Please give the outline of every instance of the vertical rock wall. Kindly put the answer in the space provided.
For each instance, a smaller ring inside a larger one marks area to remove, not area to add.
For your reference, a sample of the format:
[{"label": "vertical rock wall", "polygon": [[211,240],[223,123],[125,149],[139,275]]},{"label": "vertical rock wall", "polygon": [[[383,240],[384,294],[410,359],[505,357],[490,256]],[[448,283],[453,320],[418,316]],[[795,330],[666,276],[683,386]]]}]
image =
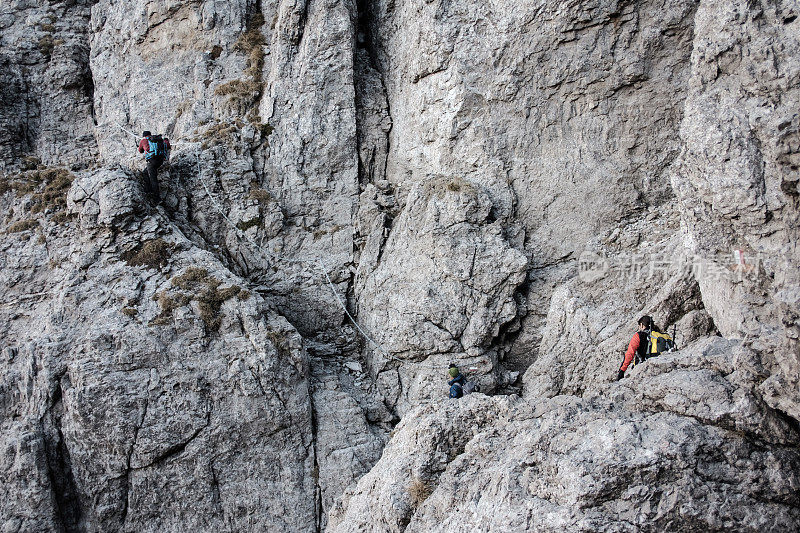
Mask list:
[{"label": "vertical rock wall", "polygon": [[5,172],[8,167],[15,167],[23,157],[32,157],[45,163],[85,167],[95,163],[97,148],[94,137],[93,101],[94,89],[88,63],[90,0],[37,2],[28,0],[10,0],[0,8],[0,120],[0,129],[3,133],[0,143],[0,172]]},{"label": "vertical rock wall", "polygon": [[387,176],[398,188],[408,190],[412,183],[428,179],[432,175],[458,176],[489,192],[493,202],[492,216],[502,221],[506,234],[530,259],[528,283],[522,290],[528,312],[515,343],[509,346],[514,365],[525,368],[535,356],[554,282],[573,276],[576,261],[591,239],[641,216],[644,210],[664,204],[671,197],[667,168],[680,151],[679,129],[687,87],[693,32],[694,2],[538,2],[526,4],[496,2],[458,5],[447,2],[379,2],[370,3],[373,20],[372,37],[386,85],[392,120]]},{"label": "vertical rock wall", "polygon": [[797,4],[791,2],[763,3],[726,2],[703,4],[695,19],[703,31],[697,34],[692,59],[692,75],[681,132],[684,147],[672,181],[680,198],[684,225],[688,234],[687,245],[692,253],[711,258],[715,267],[737,271],[735,276],[715,276],[713,269],[698,276],[705,304],[723,335],[744,338],[763,351],[774,375],[763,387],[772,404],[798,418],[798,382],[800,354],[797,343],[798,289],[798,203],[797,182],[800,147],[798,108],[800,71]]},{"label": "vertical rock wall", "polygon": [[[335,530],[456,528],[445,511],[455,509],[474,527],[540,528],[663,527],[791,529],[796,523],[798,331],[797,223],[797,8],[790,2],[539,1],[534,3],[363,0],[117,1],[13,1],[0,9],[0,142],[1,375],[0,510],[4,529],[85,531],[310,530]],[[683,354],[634,369],[630,381],[609,386],[637,317],[646,311],[676,332],[682,347],[717,332],[743,341],[701,340]],[[153,207],[142,197],[133,137],[144,129],[165,133],[174,143],[171,164],[160,173],[164,201]],[[447,395],[445,368],[456,361],[488,391],[522,392],[522,397],[446,403],[446,416],[476,423],[467,433],[435,415]],[[631,471],[622,469],[607,444],[635,457]],[[342,303],[377,344],[364,340],[346,318]],[[768,465],[765,479],[751,474],[757,464]],[[648,503],[634,513],[629,508],[636,497]],[[401,414],[401,432],[388,439]]]}]

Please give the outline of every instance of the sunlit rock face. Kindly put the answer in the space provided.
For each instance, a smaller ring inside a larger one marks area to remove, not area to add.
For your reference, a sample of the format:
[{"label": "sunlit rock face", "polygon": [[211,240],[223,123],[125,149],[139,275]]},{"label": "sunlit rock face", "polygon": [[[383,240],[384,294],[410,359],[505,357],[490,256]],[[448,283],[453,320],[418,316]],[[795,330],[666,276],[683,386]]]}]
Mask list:
[{"label": "sunlit rock face", "polygon": [[[442,1],[324,0],[150,2],[10,0],[0,10],[0,482],[0,523],[2,531],[458,531],[462,530],[789,531],[798,529],[800,383],[798,166],[800,162],[800,12],[793,2]],[[623,353],[644,313],[674,336],[680,350],[636,365],[614,384]],[[160,171],[161,203],[150,202],[142,187],[141,130],[165,134],[173,144],[170,161]],[[483,393],[448,400],[447,369],[453,362]]]}]

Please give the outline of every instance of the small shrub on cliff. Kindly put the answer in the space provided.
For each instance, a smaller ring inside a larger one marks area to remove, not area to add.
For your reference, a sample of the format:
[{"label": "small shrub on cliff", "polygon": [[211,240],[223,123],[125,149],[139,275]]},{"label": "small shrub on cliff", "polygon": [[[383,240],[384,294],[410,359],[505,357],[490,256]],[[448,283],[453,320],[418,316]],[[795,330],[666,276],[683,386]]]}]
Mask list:
[{"label": "small shrub on cliff", "polygon": [[160,269],[167,265],[175,246],[159,238],[147,241],[142,245],[131,251],[122,254],[121,258],[130,266],[143,266],[150,269]]},{"label": "small shrub on cliff", "polygon": [[254,80],[234,80],[220,85],[213,91],[217,95],[228,97],[227,107],[237,115],[243,115],[254,105],[261,95],[261,88],[260,83]]},{"label": "small shrub on cliff", "polygon": [[268,123],[266,123],[261,126],[261,130],[260,131],[263,139],[264,138],[268,138],[274,131],[274,127]]},{"label": "small shrub on cliff", "polygon": [[219,280],[215,280],[215,284],[207,287],[197,295],[198,306],[201,318],[209,331],[217,331],[221,323],[220,310],[223,303],[229,299],[237,295],[242,289],[238,286],[233,286],[223,289],[218,289]]},{"label": "small shrub on cliff", "polygon": [[217,86],[214,92],[216,95],[233,97],[252,100],[256,99],[260,88],[257,83],[249,80],[233,80]]},{"label": "small shrub on cliff", "polygon": [[73,216],[64,211],[60,211],[54,215],[51,220],[55,223],[60,225],[64,224],[72,218]]}]

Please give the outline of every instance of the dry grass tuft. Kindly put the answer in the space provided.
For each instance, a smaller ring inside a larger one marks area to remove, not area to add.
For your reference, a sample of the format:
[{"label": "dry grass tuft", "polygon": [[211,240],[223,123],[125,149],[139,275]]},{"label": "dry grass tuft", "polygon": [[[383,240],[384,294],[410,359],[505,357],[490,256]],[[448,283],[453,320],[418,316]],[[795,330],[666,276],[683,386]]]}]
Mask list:
[{"label": "dry grass tuft", "polygon": [[438,176],[428,181],[424,185],[427,195],[442,197],[450,192],[457,193],[463,193],[473,195],[478,193],[478,189],[471,183],[467,180],[459,176],[453,177]]},{"label": "dry grass tuft", "polygon": [[428,483],[418,477],[414,477],[407,488],[407,491],[411,500],[412,506],[415,508],[419,507],[433,492]]},{"label": "dry grass tuft", "polygon": [[240,35],[234,46],[234,50],[247,55],[247,64],[243,73],[247,80],[235,80],[218,86],[215,90],[215,94],[228,97],[228,104],[238,115],[245,115],[250,108],[258,101],[262,93],[262,73],[264,65],[265,53],[263,48],[266,42],[261,30],[264,23],[263,15],[259,12],[255,12],[248,20],[245,31]]},{"label": "dry grass tuft", "polygon": [[252,219],[246,221],[242,221],[236,224],[236,227],[243,232],[248,230],[254,227],[260,227],[263,222],[263,217],[259,216]]},{"label": "dry grass tuft", "polygon": [[38,225],[37,221],[33,220],[23,220],[12,224],[8,227],[7,232],[9,234],[14,233],[18,233],[30,230],[36,228]]},{"label": "dry grass tuft", "polygon": [[166,290],[158,293],[154,297],[158,301],[160,312],[150,323],[152,325],[166,325],[171,323],[173,311],[188,304],[190,300],[185,294],[170,295]]},{"label": "dry grass tuft", "polygon": [[288,338],[284,332],[270,329],[267,332],[267,336],[276,349],[278,353],[281,357],[287,358],[291,356],[291,351]]},{"label": "dry grass tuft", "polygon": [[260,205],[265,206],[269,204],[273,199],[272,195],[264,189],[259,187],[255,187],[250,190],[249,197],[252,199],[256,200]]},{"label": "dry grass tuft", "polygon": [[175,244],[170,244],[159,238],[147,241],[142,245],[134,250],[125,253],[120,257],[126,261],[129,266],[143,266],[150,269],[160,269],[167,265],[170,257],[175,248]]},{"label": "dry grass tuft", "polygon": [[39,51],[45,56],[49,59],[55,47],[55,40],[51,34],[47,34],[40,38],[37,44]]},{"label": "dry grass tuft", "polygon": [[248,19],[245,31],[239,37],[233,48],[239,52],[248,53],[255,48],[265,45],[266,42],[260,28],[264,25],[264,20],[263,16],[260,12],[256,12]]},{"label": "dry grass tuft", "polygon": [[58,224],[70,219],[66,214],[66,194],[75,178],[73,174],[63,167],[50,168],[42,167],[37,158],[26,158],[23,162],[22,167],[28,169],[15,176],[4,178],[2,193],[14,190],[19,197],[32,194],[29,204],[29,211],[33,214],[44,212],[54,215],[52,220]]},{"label": "dry grass tuft", "polygon": [[178,290],[171,293],[167,291],[162,291],[155,296],[159,304],[160,312],[150,323],[154,325],[166,325],[171,321],[173,310],[186,305],[196,300],[200,317],[208,332],[216,332],[221,324],[220,310],[224,302],[239,295],[242,291],[241,287],[235,285],[225,288],[219,288],[222,282],[211,276],[206,269],[197,267],[190,267],[182,275],[175,277],[172,281],[173,288]]},{"label": "dry grass tuft", "polygon": [[41,160],[34,156],[27,156],[22,159],[21,164],[21,170],[25,171],[29,170],[33,170],[37,169],[41,167]]},{"label": "dry grass tuft", "polygon": [[201,143],[204,150],[218,145],[234,145],[236,142],[235,134],[239,131],[239,127],[233,123],[215,123],[207,128],[203,134],[205,140]]}]

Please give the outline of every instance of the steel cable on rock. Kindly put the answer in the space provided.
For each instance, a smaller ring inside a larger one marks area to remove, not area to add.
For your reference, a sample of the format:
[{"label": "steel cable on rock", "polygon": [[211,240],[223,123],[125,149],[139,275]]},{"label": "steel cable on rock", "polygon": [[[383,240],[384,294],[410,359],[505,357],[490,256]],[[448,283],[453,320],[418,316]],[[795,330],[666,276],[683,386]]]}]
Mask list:
[{"label": "steel cable on rock", "polygon": [[[323,275],[322,279],[331,291],[338,305],[360,334],[376,349],[387,358],[402,363],[415,364],[416,366],[430,368],[443,368],[439,365],[422,364],[401,359],[389,353],[365,331],[348,309],[338,292],[335,285],[321,260],[317,259],[312,262],[300,259],[289,258],[266,249],[254,241],[241,230],[225,213],[222,206],[212,193],[202,174],[199,153],[194,152],[197,169],[197,174],[203,188],[212,204],[217,211],[234,231],[236,235],[269,257],[275,260],[303,266],[307,274],[314,277],[314,268],[318,269]],[[198,143],[179,142],[175,145],[197,145]]]},{"label": "steel cable on rock", "polygon": [[[441,365],[422,364],[404,360],[390,354],[364,330],[347,308],[340,296],[326,268],[320,259],[311,262],[300,259],[293,259],[273,252],[264,248],[249,237],[227,216],[219,202],[211,192],[202,174],[199,154],[199,150],[192,150],[197,169],[197,175],[205,192],[212,204],[219,214],[235,232],[238,237],[244,240],[267,256],[274,260],[304,266],[306,274],[314,277],[313,268],[318,268],[322,273],[325,281],[339,306],[360,334],[386,358],[403,363],[415,364],[416,366],[430,368],[442,368]],[[184,141],[173,143],[177,146],[198,146],[199,142],[192,143]],[[136,134],[117,123],[119,129],[138,139]]]},{"label": "steel cable on rock", "polygon": [[[406,363],[427,368],[441,368],[441,365],[422,364],[404,360],[390,354],[365,331],[348,309],[338,292],[326,268],[320,259],[311,262],[300,259],[295,259],[271,252],[254,241],[241,230],[225,213],[222,206],[211,192],[202,174],[199,153],[194,152],[198,178],[210,201],[219,214],[235,232],[238,237],[244,240],[264,254],[274,260],[304,266],[306,274],[314,277],[313,268],[318,268],[323,275],[323,280],[330,289],[338,305],[361,335],[386,358],[397,361],[402,364]],[[25,295],[12,302],[6,302],[0,306],[5,307],[33,297],[41,296],[50,293],[34,293],[36,294]],[[118,123],[114,123],[120,130],[138,140],[140,136]],[[200,144],[182,141],[174,144],[178,146]]]}]

